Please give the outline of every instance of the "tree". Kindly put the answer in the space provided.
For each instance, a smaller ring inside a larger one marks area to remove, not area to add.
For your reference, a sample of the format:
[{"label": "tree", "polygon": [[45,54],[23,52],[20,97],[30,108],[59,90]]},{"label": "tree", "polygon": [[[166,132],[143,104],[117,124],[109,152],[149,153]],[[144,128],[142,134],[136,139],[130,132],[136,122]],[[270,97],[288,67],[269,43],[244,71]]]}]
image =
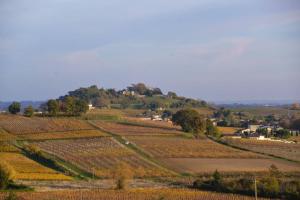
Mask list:
[{"label": "tree", "polygon": [[59,105],[57,101],[58,100],[52,99],[51,99],[47,102],[47,106],[49,114],[53,116],[57,115],[57,114],[59,111]]},{"label": "tree", "polygon": [[281,174],[281,173],[276,166],[272,164],[269,169],[269,171],[267,175],[260,180],[260,189],[263,194],[268,196],[269,197],[273,197],[277,196],[280,191],[280,185],[278,179],[280,178]]},{"label": "tree", "polygon": [[71,96],[67,96],[64,101],[64,110],[67,114],[72,115],[74,115],[75,105],[75,98]]},{"label": "tree", "polygon": [[296,119],[292,121],[291,128],[297,130],[299,130],[300,132],[300,119]]},{"label": "tree", "polygon": [[261,135],[268,136],[268,132],[267,128],[259,128],[255,131]]},{"label": "tree", "polygon": [[126,189],[128,181],[129,178],[130,180],[133,176],[132,170],[134,170],[127,164],[123,162],[116,166],[116,167],[113,172],[113,176],[116,182],[116,189],[122,190],[120,189]]},{"label": "tree", "polygon": [[0,163],[0,189],[6,189],[11,181],[13,180],[14,173],[15,173],[14,171],[6,162],[2,161]]},{"label": "tree", "polygon": [[143,95],[147,92],[148,88],[144,83],[139,83],[135,84],[131,84],[133,85],[127,88],[129,89],[127,90],[137,92],[138,94]]},{"label": "tree", "polygon": [[100,98],[96,98],[96,100],[94,102],[95,106],[98,107],[108,107],[110,103],[109,99],[108,98],[98,97]]},{"label": "tree", "polygon": [[172,118],[172,120],[173,124],[178,125],[182,127],[183,131],[187,132],[191,132],[197,137],[200,135],[198,134],[204,133],[206,128],[206,125],[205,120],[197,111],[190,109],[183,109],[185,110],[180,110],[175,113]]},{"label": "tree", "polygon": [[281,130],[276,131],[276,136],[282,138],[289,138],[291,135],[289,131],[290,130],[285,129],[281,129]]},{"label": "tree", "polygon": [[164,110],[162,116],[163,119],[167,119],[171,117],[172,117],[173,113],[171,110]]},{"label": "tree", "polygon": [[169,98],[173,98],[173,99],[177,98],[177,94],[175,92],[169,91],[167,94],[167,95]]},{"label": "tree", "polygon": [[260,181],[261,183],[260,189],[263,194],[268,196],[269,197],[274,197],[278,194],[280,190],[280,186],[278,180],[277,181],[276,177],[270,176],[266,176]]},{"label": "tree", "polygon": [[206,134],[209,135],[216,137],[220,137],[220,133],[219,129],[215,126],[213,124],[211,120],[209,119],[207,119],[206,122]]},{"label": "tree", "polygon": [[153,111],[158,109],[162,107],[164,107],[164,105],[159,101],[154,100],[150,102],[147,107]]},{"label": "tree", "polygon": [[24,109],[24,115],[28,117],[32,117],[34,113],[34,108],[30,105]]},{"label": "tree", "polygon": [[215,172],[213,174],[213,181],[214,185],[220,185],[222,180],[221,174],[217,171],[219,170],[215,170]]},{"label": "tree", "polygon": [[87,112],[89,108],[88,109],[88,105],[86,101],[77,99],[76,101],[75,99],[75,106],[74,113],[75,115],[79,115],[83,113],[86,113]]},{"label": "tree", "polygon": [[8,109],[11,114],[15,114],[19,113],[21,108],[21,104],[18,102],[13,102],[9,107]]}]

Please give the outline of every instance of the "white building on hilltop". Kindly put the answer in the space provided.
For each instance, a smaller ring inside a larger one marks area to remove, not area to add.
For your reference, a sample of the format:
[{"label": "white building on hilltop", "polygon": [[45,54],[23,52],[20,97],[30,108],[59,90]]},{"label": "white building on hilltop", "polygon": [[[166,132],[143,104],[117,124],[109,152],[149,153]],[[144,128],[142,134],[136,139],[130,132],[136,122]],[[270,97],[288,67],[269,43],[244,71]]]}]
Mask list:
[{"label": "white building on hilltop", "polygon": [[92,103],[89,103],[88,106],[89,110],[91,110],[95,108],[96,107],[93,107]]}]

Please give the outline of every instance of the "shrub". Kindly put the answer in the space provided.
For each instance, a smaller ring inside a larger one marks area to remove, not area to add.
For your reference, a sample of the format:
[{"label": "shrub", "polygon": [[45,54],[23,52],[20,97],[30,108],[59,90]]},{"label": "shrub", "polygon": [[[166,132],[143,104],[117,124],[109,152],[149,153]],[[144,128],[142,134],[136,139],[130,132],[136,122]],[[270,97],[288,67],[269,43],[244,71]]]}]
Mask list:
[{"label": "shrub", "polygon": [[8,109],[11,114],[15,114],[19,113],[21,108],[21,104],[18,102],[13,102],[8,108]]},{"label": "shrub", "polygon": [[258,189],[260,192],[262,194],[269,197],[275,197],[279,194],[280,190],[280,186],[278,181],[275,177],[269,176],[262,178],[258,185]]},{"label": "shrub", "polygon": [[291,181],[284,184],[283,189],[285,191],[282,191],[286,194],[286,198],[289,199],[300,199],[300,181],[298,180],[293,180],[295,181]]},{"label": "shrub", "polygon": [[128,164],[124,163],[119,163],[121,164],[117,165],[113,173],[113,176],[116,182],[116,189],[121,190],[121,189],[125,189],[127,188],[128,180],[129,178],[130,180],[133,176],[131,167]]},{"label": "shrub", "polygon": [[0,161],[0,189],[7,189],[10,183],[12,182],[14,175],[15,172],[14,171],[7,163],[2,161],[1,163]]},{"label": "shrub", "polygon": [[31,105],[27,107],[24,109],[24,115],[27,117],[32,117],[34,113],[34,109]]}]

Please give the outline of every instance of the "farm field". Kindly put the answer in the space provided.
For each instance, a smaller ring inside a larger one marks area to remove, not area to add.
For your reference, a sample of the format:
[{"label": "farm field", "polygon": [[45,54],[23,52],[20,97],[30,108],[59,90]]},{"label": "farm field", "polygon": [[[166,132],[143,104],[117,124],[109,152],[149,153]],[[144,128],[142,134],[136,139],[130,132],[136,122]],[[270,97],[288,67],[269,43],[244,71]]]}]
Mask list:
[{"label": "farm field", "polygon": [[267,154],[277,156],[288,159],[296,161],[300,161],[300,144],[298,143],[287,143],[270,141],[266,141],[251,139],[238,139],[226,138],[227,137],[223,138],[223,141],[231,145],[251,150],[253,151]]},{"label": "farm field", "polygon": [[224,127],[218,126],[218,128],[222,135],[231,134],[233,134],[240,130],[242,128],[230,127]]},{"label": "farm field", "polygon": [[234,172],[238,173],[243,172],[256,172],[267,171],[269,167],[273,164],[277,166],[279,170],[286,172],[293,172],[295,171],[300,172],[300,164],[293,163],[286,161],[270,159],[247,159],[229,158],[223,159],[225,158],[220,158],[216,159],[212,158],[167,158],[165,159],[159,159],[166,165],[164,166],[170,167],[179,172],[196,173],[213,173],[216,169],[221,172]]},{"label": "farm field", "polygon": [[182,134],[182,132],[176,130],[172,130],[160,128],[144,127],[140,126],[128,125],[117,123],[101,121],[97,120],[99,121],[93,121],[93,123],[101,129],[110,132],[120,135],[124,136],[137,135],[175,135]]},{"label": "farm field", "polygon": [[7,163],[13,168],[16,173],[15,175],[15,179],[30,180],[72,180],[72,178],[64,175],[53,170],[49,168],[45,167],[34,161],[29,159],[20,153],[12,152],[0,152],[0,159],[1,161],[5,161]]},{"label": "farm field", "polygon": [[300,136],[293,136],[287,139],[290,141],[297,141],[295,142],[300,143]]},{"label": "farm field", "polygon": [[35,117],[29,118],[21,116],[4,115],[0,115],[0,127],[4,129],[10,133],[17,135],[24,134],[33,133],[50,132],[65,131],[80,130],[84,130],[93,129],[93,127],[84,121],[75,119],[53,118],[43,118]]},{"label": "farm field", "polygon": [[[62,199],[65,200],[127,200],[157,200],[161,199],[168,200],[227,200],[247,200],[254,199],[254,197],[244,196],[240,195],[219,193],[202,191],[183,189],[133,189],[129,190],[122,191],[110,190],[95,190],[73,191],[69,190],[49,192],[28,192],[18,193],[17,195],[21,197],[25,200],[37,200],[35,199],[44,200]],[[4,193],[0,193],[0,200],[4,200]]]},{"label": "farm field", "polygon": [[4,130],[0,128],[0,141],[6,141],[15,140],[17,137],[13,135],[8,133]]},{"label": "farm field", "polygon": [[20,152],[20,150],[14,146],[9,143],[5,142],[0,142],[0,152]]},{"label": "farm field", "polygon": [[131,117],[127,117],[125,118],[124,118],[126,122],[132,123],[135,124],[135,123],[141,126],[143,125],[152,127],[163,128],[174,129],[181,130],[180,126],[177,126],[173,125],[171,121],[170,122],[164,121],[145,120],[141,118]]},{"label": "farm field", "polygon": [[95,137],[108,136],[107,134],[98,130],[77,130],[73,131],[68,131],[44,133],[25,134],[19,136],[20,139],[31,140],[42,140],[61,139],[82,138]]},{"label": "farm field", "polygon": [[82,115],[81,118],[88,120],[111,120],[115,121],[116,120],[120,120],[124,115],[123,111],[119,109],[92,109],[94,110],[90,110],[89,112]]},{"label": "farm field", "polygon": [[101,138],[84,139],[64,140],[58,140],[38,142],[32,142],[32,143],[48,153],[53,154],[77,166],[83,170],[93,173],[97,176],[107,178],[112,177],[112,174],[115,167],[122,163],[128,164],[134,171],[134,176],[139,177],[166,176],[170,175],[169,173],[154,165],[147,161],[131,150],[125,147],[121,144],[116,141],[112,138],[108,137],[103,137]]},{"label": "farm field", "polygon": [[159,158],[258,158],[262,156],[256,154],[235,149],[216,143],[210,140],[205,138],[196,140],[197,139],[192,139],[180,137],[148,136],[128,136],[129,141],[133,142],[154,157]]}]

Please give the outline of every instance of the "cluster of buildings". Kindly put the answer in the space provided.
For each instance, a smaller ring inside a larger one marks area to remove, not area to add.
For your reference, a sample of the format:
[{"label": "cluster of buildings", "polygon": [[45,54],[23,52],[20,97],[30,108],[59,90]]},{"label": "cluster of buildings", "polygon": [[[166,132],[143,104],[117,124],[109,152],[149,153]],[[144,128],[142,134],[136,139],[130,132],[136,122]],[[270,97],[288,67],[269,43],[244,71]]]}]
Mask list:
[{"label": "cluster of buildings", "polygon": [[283,128],[277,125],[272,125],[274,126],[268,125],[248,125],[248,128],[246,129],[241,130],[240,132],[243,134],[252,135],[259,134],[258,131],[259,130],[266,130],[266,131],[267,134],[271,134],[283,129]]}]

